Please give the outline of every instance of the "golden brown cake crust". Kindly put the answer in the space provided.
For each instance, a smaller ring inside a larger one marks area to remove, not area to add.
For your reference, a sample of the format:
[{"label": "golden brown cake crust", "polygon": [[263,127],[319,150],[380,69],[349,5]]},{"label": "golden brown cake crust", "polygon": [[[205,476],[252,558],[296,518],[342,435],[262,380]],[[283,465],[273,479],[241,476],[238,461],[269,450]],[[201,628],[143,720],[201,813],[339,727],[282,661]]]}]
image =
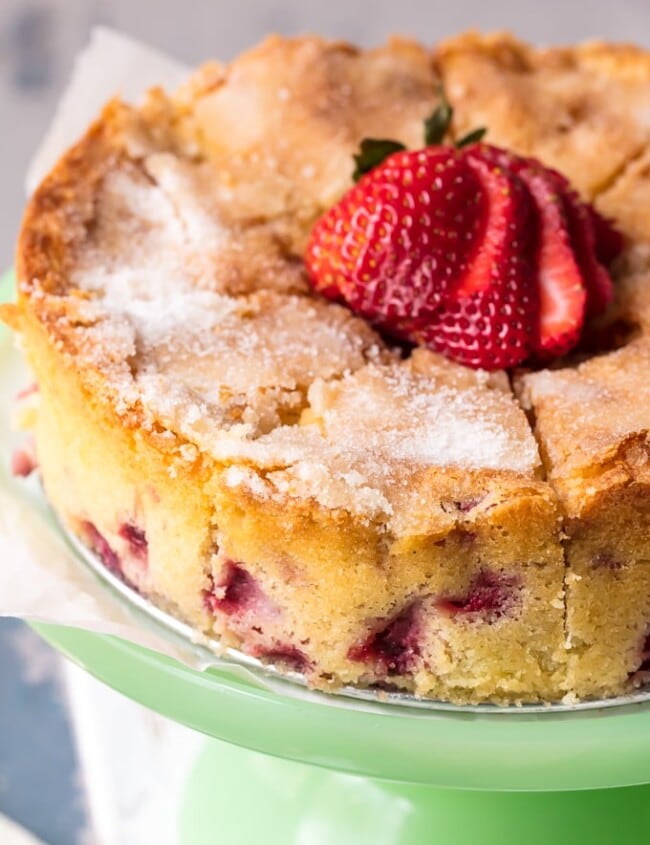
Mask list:
[{"label": "golden brown cake crust", "polygon": [[[202,71],[179,95],[180,114],[177,127],[182,136],[197,143],[222,171],[224,180],[240,181],[245,169],[250,188],[231,203],[231,214],[272,216],[290,214],[304,231],[322,211],[336,200],[350,184],[352,156],[363,137],[391,137],[411,147],[422,143],[422,124],[437,102],[439,84],[429,52],[417,43],[396,38],[381,48],[364,51],[344,42],[331,42],[316,38],[285,39],[271,36],[220,73]],[[299,231],[294,237],[301,248]]]},{"label": "golden brown cake crust", "polygon": [[504,33],[483,36],[477,33],[469,33],[443,42],[435,51],[436,66],[455,109],[455,132],[460,135],[478,126],[487,126],[489,142],[535,157],[565,174],[585,197],[591,199],[609,186],[631,159],[646,149],[650,138],[650,58],[647,52],[631,45],[617,45],[595,42],[564,48],[535,49]]},{"label": "golden brown cake crust", "polygon": [[[469,34],[442,43],[433,52],[402,39],[371,51],[315,38],[267,40],[229,66],[205,65],[173,98],[154,90],[139,109],[112,101],[79,143],[62,158],[28,204],[17,251],[18,303],[0,312],[20,334],[42,390],[36,436],[46,490],[63,518],[92,545],[99,535],[121,564],[121,576],[198,626],[269,659],[293,661],[317,685],[392,683],[424,695],[463,701],[520,701],[621,692],[634,683],[649,608],[637,601],[629,620],[594,624],[590,572],[597,592],[617,583],[620,608],[647,575],[632,541],[617,542],[610,519],[620,520],[632,538],[650,506],[647,472],[650,419],[644,377],[650,356],[645,169],[650,139],[650,56],[634,46],[593,44],[537,51],[507,35]],[[516,396],[505,374],[475,373],[421,349],[405,359],[361,320],[310,293],[300,255],[313,221],[351,185],[351,157],[364,135],[394,137],[412,148],[422,144],[422,122],[438,102],[441,81],[455,110],[453,133],[458,136],[484,123],[490,140],[558,168],[605,213],[617,214],[627,241],[613,318],[631,324],[635,340],[588,361],[519,376]],[[389,670],[372,649],[408,627],[407,661]],[[251,607],[231,608],[229,589],[249,596]]]}]

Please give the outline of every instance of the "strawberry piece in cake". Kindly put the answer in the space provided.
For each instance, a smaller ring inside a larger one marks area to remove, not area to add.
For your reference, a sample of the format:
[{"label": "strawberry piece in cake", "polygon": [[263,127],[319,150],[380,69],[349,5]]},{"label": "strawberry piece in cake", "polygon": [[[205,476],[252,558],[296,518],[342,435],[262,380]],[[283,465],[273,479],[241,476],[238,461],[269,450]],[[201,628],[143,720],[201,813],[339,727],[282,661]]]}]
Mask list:
[{"label": "strawberry piece in cake", "polygon": [[413,671],[420,662],[421,639],[424,633],[419,629],[418,619],[421,602],[414,602],[401,611],[395,618],[381,625],[377,631],[371,633],[363,643],[354,645],[349,649],[348,656],[351,661],[371,666],[378,676],[405,675]]},{"label": "strawberry piece in cake", "polygon": [[25,442],[15,448],[11,455],[10,468],[12,475],[25,478],[30,476],[38,467],[38,459],[36,453],[36,444],[33,436],[28,436]]}]

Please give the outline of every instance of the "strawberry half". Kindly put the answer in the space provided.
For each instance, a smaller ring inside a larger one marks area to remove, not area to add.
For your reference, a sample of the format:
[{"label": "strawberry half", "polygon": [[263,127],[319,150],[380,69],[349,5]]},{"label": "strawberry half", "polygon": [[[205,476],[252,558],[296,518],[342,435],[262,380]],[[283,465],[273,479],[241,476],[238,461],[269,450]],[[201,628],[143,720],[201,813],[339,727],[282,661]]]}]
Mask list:
[{"label": "strawberry half", "polygon": [[486,159],[480,152],[480,147],[470,147],[463,156],[477,176],[488,199],[488,214],[483,236],[472,265],[453,285],[444,303],[416,334],[418,340],[461,363],[476,368],[497,369],[516,365],[528,357],[534,340],[538,302],[533,256],[536,222],[533,205],[525,187],[518,177]]},{"label": "strawberry half", "polygon": [[329,298],[342,299],[357,313],[397,335],[408,336],[411,323],[432,312],[443,301],[450,284],[471,265],[484,228],[486,199],[479,180],[458,151],[449,147],[433,147],[415,152],[399,152],[389,156],[383,163],[367,174],[330,210],[314,226],[304,259],[314,288]]}]

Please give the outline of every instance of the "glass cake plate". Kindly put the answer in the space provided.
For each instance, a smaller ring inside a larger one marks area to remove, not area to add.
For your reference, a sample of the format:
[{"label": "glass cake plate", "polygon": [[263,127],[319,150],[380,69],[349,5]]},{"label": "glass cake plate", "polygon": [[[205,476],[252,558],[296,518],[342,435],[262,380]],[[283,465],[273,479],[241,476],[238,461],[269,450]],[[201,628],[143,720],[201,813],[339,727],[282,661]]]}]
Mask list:
[{"label": "glass cake plate", "polygon": [[[179,845],[253,842],[288,845],[401,845],[491,843],[637,843],[650,839],[650,760],[650,690],[607,701],[522,707],[458,706],[391,693],[344,688],[334,695],[308,690],[297,673],[283,673],[233,649],[223,652],[215,642],[196,643],[195,632],[114,578],[85,547],[69,536],[81,567],[91,568],[107,594],[142,622],[194,657],[221,655],[218,665],[202,671],[117,637],[72,628],[34,623],[33,627],[57,649],[99,679],[130,698],[209,737],[186,787],[179,833]],[[0,290],[8,297],[11,283],[6,277]]]}]

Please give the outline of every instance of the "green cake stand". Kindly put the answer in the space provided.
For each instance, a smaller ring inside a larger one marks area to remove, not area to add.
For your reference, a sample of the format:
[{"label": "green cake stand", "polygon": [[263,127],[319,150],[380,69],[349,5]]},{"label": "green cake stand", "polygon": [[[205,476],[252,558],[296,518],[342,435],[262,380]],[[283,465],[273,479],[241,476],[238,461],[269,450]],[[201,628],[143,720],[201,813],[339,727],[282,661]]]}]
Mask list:
[{"label": "green cake stand", "polygon": [[650,777],[650,705],[640,704],[572,712],[440,712],[376,703],[364,703],[314,694],[304,699],[267,690],[224,669],[197,672],[175,661],[116,638],[68,629],[37,625],[36,630],[52,645],[110,686],[142,704],[209,737],[187,784],[180,820],[179,845],[260,844],[271,845],[405,845],[482,843],[486,845],[615,843],[621,845],[650,842]]},{"label": "green cake stand", "polygon": [[[165,656],[117,638],[76,629],[34,624],[38,633],[54,647],[103,682],[141,704],[206,736],[205,745],[186,784],[179,817],[178,845],[464,845],[471,842],[486,845],[584,845],[629,845],[650,842],[650,746],[650,702],[640,701],[581,708],[428,708],[309,692],[279,678],[269,687],[260,671],[225,663],[201,672]],[[4,355],[0,359],[0,385],[9,378]],[[0,292],[10,296],[11,281],[5,276]],[[113,600],[133,604],[128,597],[113,590]]]}]

